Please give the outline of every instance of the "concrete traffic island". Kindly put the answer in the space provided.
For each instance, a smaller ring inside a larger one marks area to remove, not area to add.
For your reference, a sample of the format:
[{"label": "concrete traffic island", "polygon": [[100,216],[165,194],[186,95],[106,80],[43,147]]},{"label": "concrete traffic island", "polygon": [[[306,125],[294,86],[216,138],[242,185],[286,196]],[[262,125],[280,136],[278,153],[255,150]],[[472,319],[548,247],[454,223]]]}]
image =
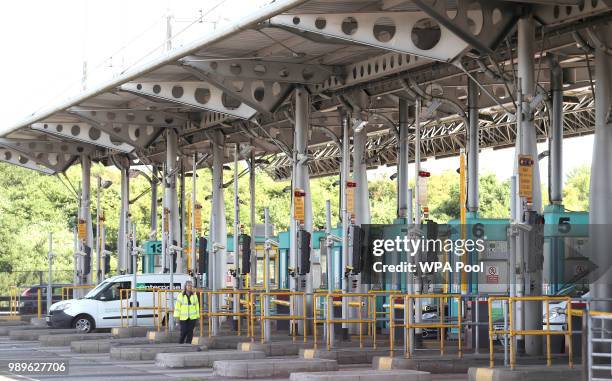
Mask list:
[{"label": "concrete traffic island", "polygon": [[572,381],[581,380],[582,374],[582,369],[578,366],[570,368],[566,365],[555,365],[551,367],[547,367],[544,365],[530,366],[518,366],[513,370],[503,367],[494,368],[482,367],[471,367],[468,371],[468,380],[471,381]]},{"label": "concrete traffic island", "polygon": [[150,331],[146,335],[150,342],[155,343],[178,343],[180,338],[180,330],[168,331],[169,332],[163,331]]},{"label": "concrete traffic island", "polygon": [[30,341],[34,341],[38,340],[40,336],[48,335],[71,334],[78,332],[74,329],[29,329],[27,330],[18,330],[10,332],[9,337],[11,340]]},{"label": "concrete traffic island", "polygon": [[13,326],[18,326],[29,325],[30,323],[20,320],[0,320],[0,327]]},{"label": "concrete traffic island", "polygon": [[79,341],[96,340],[110,338],[112,334],[108,333],[70,333],[68,334],[61,334],[45,335],[39,336],[39,340],[42,346],[69,346],[74,341]]},{"label": "concrete traffic island", "polygon": [[72,352],[79,353],[109,353],[112,347],[115,347],[125,345],[129,345],[150,344],[150,341],[145,337],[134,337],[132,338],[127,338],[96,340],[74,341],[70,344]]},{"label": "concrete traffic island", "polygon": [[214,376],[246,378],[289,377],[290,374],[296,372],[326,372],[338,370],[338,365],[335,360],[317,359],[308,359],[291,358],[287,359],[267,359],[245,360],[227,360],[213,362]]},{"label": "concrete traffic island", "polygon": [[237,349],[246,352],[252,351],[265,353],[268,356],[294,356],[299,354],[301,349],[310,348],[314,344],[310,343],[285,341],[283,342],[273,342],[269,343],[253,342],[242,342],[237,345]]},{"label": "concrete traffic island", "polygon": [[15,331],[26,330],[35,330],[50,329],[50,327],[44,327],[29,325],[30,324],[26,325],[4,326],[0,326],[0,336],[9,336],[11,332]]},{"label": "concrete traffic island", "polygon": [[[205,345],[211,349],[228,349],[235,350],[240,343],[249,342],[249,337],[244,335],[238,335],[234,334],[211,336],[194,336],[191,344],[198,345]],[[272,341],[281,341],[285,343],[292,337],[285,335],[272,335]],[[260,342],[258,336],[255,342]]]},{"label": "concrete traffic island", "polygon": [[431,381],[431,373],[412,370],[387,370],[389,371],[362,369],[361,370],[356,370],[329,372],[299,373],[291,373],[290,377],[290,381],[377,381]]},{"label": "concrete traffic island", "polygon": [[316,359],[314,358],[336,360],[340,364],[364,364],[371,363],[375,357],[384,356],[390,352],[388,348],[377,349],[369,348],[335,348],[330,350],[317,348],[319,349],[300,349],[299,354],[301,358],[308,359]]},{"label": "concrete traffic island", "polygon": [[110,352],[110,358],[117,360],[128,360],[132,361],[143,360],[154,360],[158,353],[171,353],[196,352],[207,349],[200,346],[195,346],[191,344],[167,344],[163,345],[155,344],[142,344],[138,345],[127,345],[111,347]]},{"label": "concrete traffic island", "polygon": [[436,374],[449,373],[466,373],[470,367],[488,366],[489,361],[488,356],[464,356],[462,359],[455,355],[450,355],[446,356],[436,356],[420,358],[407,358],[399,356],[395,357],[384,356],[376,357],[372,360],[373,368],[377,370],[393,370],[397,369],[425,371]]},{"label": "concrete traffic island", "polygon": [[152,327],[143,327],[138,326],[134,327],[117,327],[111,329],[111,333],[113,338],[119,338],[140,337],[146,337],[148,332],[152,330]]},{"label": "concrete traffic island", "polygon": [[209,368],[212,367],[215,361],[228,360],[243,360],[262,359],[266,357],[263,352],[245,352],[237,350],[215,350],[213,351],[206,351],[190,353],[159,353],[156,357],[156,366],[164,368],[180,368],[203,367]]}]

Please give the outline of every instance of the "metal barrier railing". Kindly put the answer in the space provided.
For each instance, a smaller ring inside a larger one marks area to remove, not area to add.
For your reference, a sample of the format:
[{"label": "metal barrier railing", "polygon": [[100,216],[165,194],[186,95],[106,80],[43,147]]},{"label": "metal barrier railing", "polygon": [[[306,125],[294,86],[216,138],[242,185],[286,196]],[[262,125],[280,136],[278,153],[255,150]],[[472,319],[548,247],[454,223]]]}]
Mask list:
[{"label": "metal barrier railing", "polygon": [[[129,320],[135,316],[137,320],[145,317],[138,317],[138,311],[152,311],[153,317],[153,324],[156,328],[160,326],[160,322],[157,321],[161,318],[161,310],[156,303],[159,289],[154,288],[152,289],[120,289],[120,312],[121,326],[126,328],[129,324]],[[138,294],[151,294],[151,304],[145,303],[145,306],[140,306],[140,301],[138,299]],[[131,292],[135,292],[137,305],[135,306],[132,305]],[[130,315],[130,311],[133,311],[131,318]]]},{"label": "metal barrier railing", "polygon": [[[319,292],[314,294],[313,323],[314,348],[317,348],[317,324],[321,322],[325,325],[326,331],[326,346],[329,351],[331,347],[332,328],[334,324],[358,324],[359,330],[359,340],[360,348],[363,348],[363,326],[365,323],[369,327],[368,332],[371,332],[373,348],[376,348],[376,303],[375,305],[376,294],[372,293],[337,293]],[[358,298],[357,302],[349,301],[349,307],[358,308],[358,314],[357,319],[345,318],[333,318],[333,308],[336,302],[333,298],[340,299],[340,306],[343,298]],[[325,311],[323,320],[318,319],[317,300],[323,298],[323,311]],[[363,318],[363,309],[364,305],[366,309],[366,318]]]},{"label": "metal barrier railing", "polygon": [[[547,366],[552,366],[551,345],[551,335],[565,335],[568,345],[568,355],[569,367],[573,368],[572,331],[572,299],[568,296],[526,296],[520,297],[498,296],[493,296],[488,298],[489,331],[490,368],[494,368],[494,358],[493,337],[497,335],[507,335],[510,349],[510,367],[514,370],[516,363],[516,352],[514,346],[514,340],[515,336],[546,336],[547,347],[546,352]],[[545,329],[539,330],[514,330],[514,321],[513,304],[516,302],[544,302],[546,320]],[[550,301],[566,301],[566,316],[568,316],[566,330],[551,330],[550,317]],[[506,302],[508,306],[508,329],[499,330],[494,327],[492,316],[493,301],[499,301]]]},{"label": "metal barrier railing", "polygon": [[[178,294],[182,292],[182,289],[157,289],[157,305],[158,317],[156,323],[156,331],[160,332],[163,326],[165,332],[168,332],[168,328],[170,323],[170,317],[174,312],[174,304],[169,301],[173,300],[176,301]],[[173,298],[168,297],[170,293],[174,294]]]},{"label": "metal barrier railing", "polygon": [[[458,355],[460,359],[463,355],[462,350],[462,296],[459,294],[402,294],[391,298],[389,306],[391,312],[389,316],[389,325],[390,357],[394,356],[395,344],[395,328],[405,328],[404,343],[404,351],[405,357],[410,358],[411,354],[410,331],[416,329],[436,329],[440,330],[439,337],[441,355],[444,355],[446,335],[446,329],[457,329]],[[438,299],[438,322],[413,322],[413,319],[407,318],[415,315],[415,299]],[[456,323],[451,320],[447,321],[444,311],[445,304],[444,300],[449,301],[456,300],[458,305]],[[397,324],[393,311],[395,310],[397,297],[403,301],[404,316],[404,320],[402,324]]]},{"label": "metal barrier railing", "polygon": [[[296,340],[297,334],[296,323],[301,320],[303,323],[303,341],[307,342],[308,329],[307,328],[307,313],[306,292],[279,291],[251,293],[251,306],[253,313],[251,314],[252,320],[251,325],[254,329],[256,319],[260,320],[261,336],[261,342],[265,343],[265,322],[268,320],[286,320],[290,321],[290,329],[294,343]],[[290,311],[288,315],[271,314],[269,307],[272,303],[289,307]],[[273,297],[278,297],[280,296],[286,296],[290,299],[288,301],[276,299],[270,300]],[[297,310],[300,303],[303,314],[298,315],[293,312]],[[259,317],[255,314],[258,298],[260,309]],[[267,298],[269,303],[264,303]]]},{"label": "metal barrier railing", "polygon": [[[590,311],[583,313],[583,317],[588,319],[587,328],[588,332],[587,351],[588,381],[605,381],[612,380],[612,362],[606,360],[596,363],[595,358],[603,358],[607,359],[611,357],[610,353],[605,350],[597,353],[594,348],[596,342],[603,348],[609,347],[612,343],[612,332],[604,326],[612,322],[612,312]],[[610,375],[610,378],[603,378],[604,374],[594,377],[594,371],[605,371],[606,375]],[[600,321],[599,327],[595,327],[594,321]],[[605,365],[604,361],[608,362]]]},{"label": "metal barrier railing", "polygon": [[76,286],[66,286],[62,287],[61,292],[61,296],[62,300],[67,300],[71,298],[70,294],[72,290],[72,297],[74,297],[74,290],[88,290],[92,289],[96,287],[96,285],[78,285]]},{"label": "metal barrier railing", "polygon": [[19,290],[20,289],[15,286],[11,286],[9,292],[10,296],[9,305],[9,316],[11,317],[15,317],[20,314],[19,313]]},{"label": "metal barrier railing", "polygon": [[[249,290],[238,290],[229,289],[213,291],[198,290],[200,305],[200,333],[202,336],[203,330],[203,320],[208,318],[208,336],[212,337],[214,319],[221,317],[229,317],[236,318],[237,322],[237,335],[240,336],[242,332],[241,327],[241,320],[244,318],[247,322],[247,332],[251,332],[250,319],[251,321],[251,305],[249,295]],[[213,304],[213,298],[218,298],[227,294],[225,301],[227,304],[221,305],[217,303],[218,307],[216,312],[211,311]],[[233,298],[237,296],[238,308],[234,309],[232,304],[237,302]],[[206,304],[203,303],[205,295]]]}]

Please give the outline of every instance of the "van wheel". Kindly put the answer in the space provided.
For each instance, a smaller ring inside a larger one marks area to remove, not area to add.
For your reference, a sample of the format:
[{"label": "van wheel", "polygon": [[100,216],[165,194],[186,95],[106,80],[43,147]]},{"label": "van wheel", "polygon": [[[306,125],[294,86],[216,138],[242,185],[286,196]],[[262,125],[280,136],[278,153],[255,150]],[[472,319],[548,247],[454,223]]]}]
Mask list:
[{"label": "van wheel", "polygon": [[88,333],[92,332],[95,328],[95,324],[93,318],[87,315],[79,315],[73,320],[72,327],[76,329],[80,333]]}]

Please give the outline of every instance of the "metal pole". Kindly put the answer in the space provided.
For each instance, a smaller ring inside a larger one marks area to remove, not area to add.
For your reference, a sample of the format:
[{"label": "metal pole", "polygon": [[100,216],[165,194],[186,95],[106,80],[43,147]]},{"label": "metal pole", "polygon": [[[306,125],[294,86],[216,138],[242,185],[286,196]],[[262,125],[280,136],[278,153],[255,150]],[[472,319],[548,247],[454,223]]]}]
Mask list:
[{"label": "metal pole", "polygon": [[[265,207],[264,212],[264,228],[265,242],[264,263],[265,269],[264,271],[265,277],[264,281],[266,294],[270,292],[270,287],[269,283],[270,279],[269,270],[270,248],[269,240],[271,239],[270,232],[269,209]],[[268,318],[264,322],[264,340],[266,343],[270,342],[271,334],[271,322]],[[268,294],[264,299],[264,310],[267,314],[269,310],[270,306],[270,298]]]},{"label": "metal pole", "polygon": [[[327,238],[326,242],[327,248],[327,256],[326,260],[327,268],[327,288],[328,294],[332,294],[334,289],[334,271],[333,248],[333,242],[330,237],[332,233],[331,208],[330,200],[326,200],[326,234]],[[334,324],[324,324],[326,338],[330,344],[330,348],[334,348]],[[325,313],[326,320],[333,320],[333,308],[325,308],[324,315]],[[330,301],[332,300],[331,296],[326,300]],[[328,311],[331,316],[328,316]]]},{"label": "metal pole", "polygon": [[[612,295],[612,261],[608,251],[612,244],[612,234],[609,234],[612,217],[612,183],[611,179],[612,175],[609,164],[612,160],[612,114],[610,110],[612,106],[612,74],[609,70],[612,66],[612,58],[603,46],[598,44],[595,53],[595,123],[595,134],[593,146],[593,157],[591,169],[589,200],[590,206],[589,223],[591,251],[591,261],[600,269],[607,269],[598,274],[598,278],[592,280],[590,285],[591,297],[595,299],[590,309],[601,311],[612,311],[612,306],[610,299]],[[594,32],[598,34],[599,40],[609,44],[612,39],[612,26],[603,25]],[[602,319],[602,329],[611,330],[610,323],[604,324]],[[602,351],[600,347],[597,351]]]},{"label": "metal pole", "polygon": [[[348,234],[350,218],[347,203],[347,194],[346,190],[350,164],[349,129],[349,116],[344,113],[342,120],[343,133],[342,146],[342,163],[341,172],[342,181],[340,185],[342,205],[341,207],[342,215],[342,271],[344,272],[348,265],[349,254],[348,250],[349,240]],[[348,319],[348,298],[342,298],[342,320]],[[344,273],[342,276],[342,291],[349,294],[349,283],[348,274]],[[343,337],[348,335],[347,331],[348,327],[348,323],[342,323]]]},{"label": "metal pole", "polygon": [[50,232],[48,238],[48,276],[47,293],[46,298],[47,302],[46,309],[46,313],[49,313],[49,310],[52,303],[52,269],[53,253],[52,249],[53,239],[53,234],[54,233]]},{"label": "metal pole", "polygon": [[[178,245],[178,239],[179,225],[178,216],[178,202],[176,188],[176,171],[178,144],[177,132],[172,129],[168,129],[166,133],[166,167],[165,190],[164,199],[165,207],[168,211],[167,219],[166,223],[168,227],[168,231],[167,246]],[[166,263],[165,266],[173,266],[176,259],[176,255],[166,259],[173,261],[170,264]]]},{"label": "metal pole", "polygon": [[468,119],[469,123],[468,140],[468,155],[467,159],[468,175],[467,210],[475,215],[471,217],[475,217],[479,206],[478,183],[478,172],[479,140],[479,121],[478,98],[478,86],[472,79],[468,79],[468,102],[469,112]]},{"label": "metal pole", "polygon": [[551,203],[556,204],[562,204],[563,199],[562,190],[563,177],[562,160],[563,130],[563,72],[556,57],[552,59],[551,76],[552,108],[552,126],[550,150],[550,156],[549,156],[551,171],[550,177],[551,185],[550,187],[551,191]]},{"label": "metal pole", "polygon": [[[421,221],[421,206],[419,200],[420,195],[419,184],[419,178],[421,158],[421,119],[421,101],[420,97],[417,97],[415,103],[415,225],[417,229],[420,229]],[[418,298],[414,301],[415,305],[415,315],[414,319],[417,324],[421,322],[422,311],[421,308],[421,299]],[[414,283],[414,291],[417,295],[421,293],[421,284],[420,279],[412,275],[413,280],[409,283]],[[414,348],[414,340],[412,336],[410,341],[411,345],[410,351],[412,356]],[[422,330],[417,328],[414,332],[417,335],[421,334]],[[417,253],[413,258],[415,260],[420,257],[421,253]]]},{"label": "metal pole", "polygon": [[[80,218],[85,221],[86,231],[86,236],[82,243],[82,252],[87,253],[86,248],[89,248],[89,253],[85,255],[89,257],[91,266],[91,251],[93,248],[93,236],[90,205],[90,195],[91,165],[91,161],[90,157],[86,155],[81,155],[82,173],[81,202],[81,209]],[[85,273],[85,256],[83,256],[80,262],[80,266],[79,270],[82,278],[85,284],[91,284],[92,278],[91,267]]]},{"label": "metal pole", "polygon": [[128,255],[127,248],[128,244],[127,240],[128,228],[129,202],[129,178],[128,173],[129,167],[120,167],[121,175],[121,201],[120,216],[118,238],[118,252],[119,260],[117,273],[125,274],[128,267]]},{"label": "metal pole", "polygon": [[[226,274],[226,254],[227,242],[225,210],[223,180],[224,140],[224,135],[219,131],[213,131],[211,135],[213,155],[212,172],[212,195],[211,218],[211,238],[212,246],[211,267],[208,272],[211,276],[211,287],[214,292],[223,287],[224,274]],[[213,295],[212,300],[211,311],[215,314],[218,310],[218,295]],[[212,327],[212,334],[217,336],[218,328],[218,318],[213,318]]]},{"label": "metal pole", "polygon": [[[180,214],[179,221],[180,221],[179,225],[178,236],[180,244],[181,249],[187,246],[185,240],[186,236],[185,232],[188,227],[186,226],[185,191],[185,167],[183,158],[181,156],[180,161],[180,189],[179,210]],[[182,251],[178,253],[177,264],[177,273],[184,273],[185,271],[186,259]]]},{"label": "metal pole", "polygon": [[[249,282],[249,286],[252,290],[256,285],[257,279],[257,266],[256,243],[255,215],[256,211],[255,206],[255,161],[254,150],[251,149],[249,163],[249,177],[250,209],[251,241],[251,264]],[[269,271],[269,267],[265,268],[264,275]],[[263,235],[268,234],[266,230]],[[269,264],[265,265],[269,266]]]},{"label": "metal pole", "polygon": [[[234,146],[234,165],[233,184],[234,192],[233,196],[234,206],[234,220],[233,227],[234,253],[235,269],[236,273],[235,282],[235,289],[241,289],[242,274],[241,263],[241,257],[239,247],[239,211],[240,203],[238,191],[239,191],[238,182],[239,177],[238,166],[239,145],[237,142]],[[233,296],[233,312],[238,313],[240,309],[239,295],[237,294]],[[238,319],[234,316],[234,320]],[[256,253],[252,254],[256,256]]]},{"label": "metal pole", "polygon": [[100,235],[101,231],[100,222],[100,203],[101,181],[101,177],[97,175],[97,184],[96,207],[96,283],[100,284],[101,276],[101,256],[102,258],[101,249],[101,239]]},{"label": "metal pole", "polygon": [[[399,143],[398,141],[399,150],[397,182],[398,194],[398,203],[397,218],[407,218],[410,213],[411,215],[409,196],[410,191],[408,183],[409,179],[409,147],[408,143],[409,115],[409,108],[407,100],[403,98],[399,98]],[[411,217],[408,222],[411,223]]]},{"label": "metal pole", "polygon": [[[133,279],[133,288],[136,289],[137,287],[137,280],[138,258],[136,234],[136,224],[132,224],[132,259],[133,267],[132,265]],[[137,291],[132,291],[132,308],[137,308],[138,306],[137,295]],[[132,324],[135,328],[137,325],[137,310],[132,309]]]},{"label": "metal pole", "polygon": [[192,177],[192,185],[191,212],[191,227],[187,227],[191,229],[191,241],[190,266],[189,270],[194,274],[196,273],[197,265],[197,257],[196,253],[197,247],[196,243],[197,239],[196,234],[196,210],[197,196],[196,198],[197,190],[197,166],[198,154],[194,152],[193,156]]},{"label": "metal pole", "polygon": [[[527,102],[533,98],[535,89],[534,77],[535,73],[534,56],[535,28],[535,21],[530,14],[519,19],[518,26],[518,76],[520,80],[520,89],[525,96],[522,100],[523,104],[521,108],[523,115],[519,119],[520,123],[519,138],[520,145],[518,153],[531,155],[536,164],[533,168],[533,176],[531,204],[519,202],[517,208],[522,221],[523,220],[524,210],[528,208],[539,213],[541,212],[542,202],[541,196],[539,171],[537,163],[537,148],[536,133],[531,111],[526,116],[524,111],[529,110]],[[526,295],[541,295],[542,279],[542,268],[533,268],[526,266],[528,259],[526,255],[521,255],[523,261],[521,265],[525,270],[525,283],[531,286],[523,288]],[[542,304],[534,303],[528,309],[523,306],[524,324],[524,330],[542,330]],[[526,355],[538,355],[542,353],[542,337],[530,335],[524,337]],[[524,253],[523,243],[525,239],[521,238],[517,247],[521,253]],[[518,237],[523,237],[524,233],[520,232]],[[518,158],[516,166],[518,169]]]}]

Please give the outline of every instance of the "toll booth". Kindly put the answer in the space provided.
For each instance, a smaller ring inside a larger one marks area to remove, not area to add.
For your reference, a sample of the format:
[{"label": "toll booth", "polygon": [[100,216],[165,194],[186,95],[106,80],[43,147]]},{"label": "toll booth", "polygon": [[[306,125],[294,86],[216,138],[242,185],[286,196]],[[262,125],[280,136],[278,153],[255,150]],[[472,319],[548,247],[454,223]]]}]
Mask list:
[{"label": "toll booth", "polygon": [[583,294],[588,291],[588,282],[585,277],[591,271],[591,265],[588,259],[584,254],[589,235],[589,212],[574,212],[566,211],[562,205],[547,205],[544,209],[544,218],[545,222],[544,237],[545,266],[544,271],[546,280],[544,294],[551,295],[573,293]]}]

